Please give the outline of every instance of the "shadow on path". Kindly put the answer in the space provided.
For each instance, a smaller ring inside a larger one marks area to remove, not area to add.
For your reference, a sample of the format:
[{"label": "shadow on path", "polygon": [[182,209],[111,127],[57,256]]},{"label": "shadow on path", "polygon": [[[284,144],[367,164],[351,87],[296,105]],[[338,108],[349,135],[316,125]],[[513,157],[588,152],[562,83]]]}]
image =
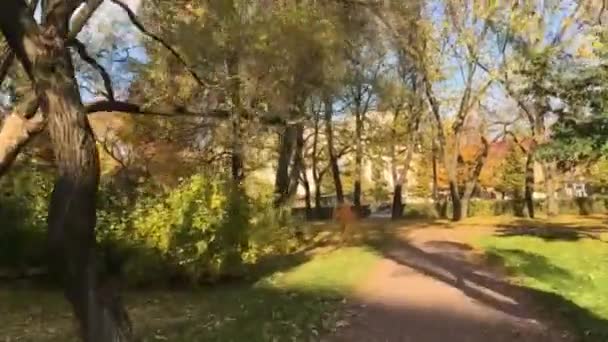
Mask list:
[{"label": "shadow on path", "polygon": [[[424,242],[409,238],[408,230],[385,228],[379,226],[365,241],[393,264],[385,266],[391,271],[370,281],[378,283],[369,288],[370,305],[365,311],[367,324],[358,319],[359,328],[346,329],[345,335],[352,341],[366,341],[352,336],[367,330],[378,330],[393,331],[393,337],[376,341],[513,341],[571,341],[578,340],[563,328],[563,318],[558,313],[568,313],[568,317],[594,322],[594,326],[607,326],[608,322],[561,296],[517,285],[504,279],[500,274],[483,263],[471,261],[472,248],[464,243],[439,239]],[[539,255],[517,251],[500,251],[516,253],[525,271],[543,270],[543,274],[534,273],[535,277],[555,277],[567,279],[571,277],[567,270],[552,264],[545,258]],[[583,341],[605,341],[604,336],[596,335],[591,331],[580,335]],[[545,303],[558,310],[549,312],[538,304]],[[497,253],[493,261],[502,264]]]}]

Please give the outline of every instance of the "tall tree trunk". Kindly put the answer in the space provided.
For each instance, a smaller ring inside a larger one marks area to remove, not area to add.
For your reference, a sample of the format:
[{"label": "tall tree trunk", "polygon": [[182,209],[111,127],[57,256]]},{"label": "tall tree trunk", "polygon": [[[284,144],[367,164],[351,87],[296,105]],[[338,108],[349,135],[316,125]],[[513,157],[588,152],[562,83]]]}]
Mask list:
[{"label": "tall tree trunk", "polygon": [[305,169],[301,171],[302,182],[305,192],[305,201],[306,215],[307,219],[311,219],[313,215],[312,208],[312,198],[310,185],[309,181],[308,176]]},{"label": "tall tree trunk", "polygon": [[358,108],[355,117],[356,125],[356,139],[355,162],[355,175],[353,195],[353,203],[358,213],[362,212],[361,211],[361,203],[362,181],[362,171],[363,149],[362,139],[363,125],[363,118],[361,112],[360,114]]},{"label": "tall tree trunk", "polygon": [[278,207],[285,204],[289,196],[290,178],[289,168],[292,158],[296,137],[296,129],[294,125],[288,125],[283,130],[279,138],[279,154],[275,180],[275,206]]},{"label": "tall tree trunk", "polygon": [[403,211],[404,207],[402,201],[402,194],[403,188],[407,189],[408,181],[408,174],[413,156],[414,144],[414,139],[410,137],[408,144],[408,149],[401,173],[398,177],[397,185],[395,185],[393,198],[392,213],[392,219],[398,219],[403,217]]},{"label": "tall tree trunk", "polygon": [[338,161],[338,158],[336,154],[334,145],[333,124],[333,113],[332,102],[329,98],[325,100],[324,107],[325,120],[327,145],[330,165],[330,167],[334,182],[336,194],[336,199],[339,205],[344,203],[344,196],[343,189]]},{"label": "tall tree trunk", "polygon": [[81,2],[47,0],[43,13],[47,29],[42,32],[24,2],[19,0],[2,0],[0,4],[0,29],[34,84],[42,113],[46,115],[57,168],[57,177],[49,206],[48,225],[48,235],[51,269],[59,275],[64,285],[66,297],[71,304],[76,318],[79,323],[82,340],[89,342],[128,341],[132,338],[129,320],[113,285],[101,278],[97,271],[95,228],[96,222],[96,201],[99,178],[99,161],[94,137],[81,101],[70,55],[65,45],[70,15]]},{"label": "tall tree trunk", "polygon": [[322,194],[321,189],[321,178],[318,178],[314,177],[314,182],[315,190],[314,197],[315,209],[316,217],[319,218],[322,216],[322,209],[321,198]]},{"label": "tall tree trunk", "polygon": [[531,147],[527,151],[525,170],[525,187],[524,196],[529,217],[534,219],[535,215],[534,201],[533,198],[535,177],[534,172],[534,158]]},{"label": "tall tree trunk", "polygon": [[313,117],[313,141],[311,161],[313,181],[314,183],[315,193],[314,197],[316,218],[321,218],[321,184],[322,176],[319,170],[319,150],[318,146],[319,142],[320,116],[319,112],[312,109]]},{"label": "tall tree trunk", "polygon": [[[435,119],[436,125],[436,133],[439,146],[438,146],[443,156],[443,162],[447,172],[450,195],[453,211],[452,217],[453,221],[460,221],[462,217],[462,211],[457,180],[457,158],[459,151],[460,134],[459,130],[454,129],[454,145],[452,155],[447,149],[447,140],[445,134],[438,101],[433,94],[432,85],[428,79],[424,78],[425,93],[431,106],[431,110]],[[462,121],[463,117],[458,120]]]},{"label": "tall tree trunk", "polygon": [[489,144],[487,140],[482,136],[481,140],[482,144],[482,150],[476,159],[475,166],[472,173],[466,183],[465,188],[462,195],[461,202],[461,218],[466,218],[468,215],[468,209],[471,198],[474,191],[477,186],[478,180],[488,155],[489,149]]}]

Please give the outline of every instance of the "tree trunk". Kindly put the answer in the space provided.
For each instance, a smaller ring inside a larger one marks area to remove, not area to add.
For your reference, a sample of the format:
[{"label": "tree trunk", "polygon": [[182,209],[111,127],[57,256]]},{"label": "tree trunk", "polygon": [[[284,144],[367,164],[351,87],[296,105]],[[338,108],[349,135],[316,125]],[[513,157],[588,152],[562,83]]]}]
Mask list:
[{"label": "tree trunk", "polygon": [[533,154],[530,149],[528,149],[525,168],[525,200],[529,218],[535,218],[535,213],[533,197],[535,177],[534,172],[534,158]]},{"label": "tree trunk", "polygon": [[279,153],[278,162],[275,180],[275,206],[278,207],[285,204],[289,196],[290,179],[289,168],[292,158],[296,135],[296,128],[292,125],[287,125],[284,129],[279,138]]},{"label": "tree trunk", "polygon": [[556,197],[555,171],[555,167],[554,162],[542,162],[543,171],[545,179],[546,204],[546,208],[547,216],[555,216],[559,214],[559,209]]},{"label": "tree trunk", "polygon": [[457,184],[453,181],[450,180],[449,183],[450,194],[450,198],[452,202],[452,210],[453,208],[452,219],[454,221],[460,221],[462,218],[462,207],[460,197],[458,193],[458,191]]},{"label": "tree trunk", "polygon": [[319,134],[320,116],[318,112],[313,109],[313,141],[311,161],[312,171],[313,180],[315,189],[315,198],[314,196],[316,218],[321,218],[321,184],[322,176],[319,171],[319,162],[318,158],[319,152],[318,146],[319,140]]},{"label": "tree trunk", "polygon": [[[427,99],[431,106],[431,110],[435,119],[436,125],[436,133],[439,145],[438,147],[443,156],[444,167],[446,168],[451,199],[452,203],[453,211],[452,217],[453,221],[460,221],[462,217],[462,211],[457,180],[457,158],[459,151],[460,133],[459,129],[454,129],[454,144],[452,156],[447,149],[447,140],[445,134],[438,101],[433,94],[432,86],[429,80],[424,78],[425,92]],[[463,117],[458,119],[462,121]]]},{"label": "tree trunk", "polygon": [[391,218],[394,220],[404,217],[403,216],[402,191],[402,184],[398,183],[394,186],[393,196],[392,207]]},{"label": "tree trunk", "polygon": [[331,99],[326,99],[324,111],[325,115],[326,135],[330,166],[334,182],[336,194],[336,199],[338,204],[343,204],[344,202],[343,186],[342,185],[338,161],[338,158],[335,151],[333,139],[334,139],[333,132],[333,124],[332,120],[333,116],[333,111]]},{"label": "tree trunk", "polygon": [[310,185],[307,174],[306,175],[306,171],[304,168],[301,175],[302,179],[302,183],[305,191],[305,201],[306,215],[307,219],[311,219],[313,215],[312,210],[312,199]]},{"label": "tree trunk", "polygon": [[314,178],[315,191],[314,198],[315,206],[316,218],[321,218],[322,214],[321,195],[322,197],[321,188],[321,179]]},{"label": "tree trunk", "polygon": [[408,174],[412,158],[413,158],[414,143],[414,139],[410,138],[408,142],[408,149],[407,153],[401,173],[398,177],[398,180],[394,188],[393,204],[392,209],[392,219],[398,219],[403,217],[403,210],[404,208],[402,200],[402,196],[403,188],[407,189],[408,179]]},{"label": "tree trunk", "polygon": [[362,170],[363,148],[362,139],[363,123],[363,119],[361,113],[357,112],[355,117],[356,121],[356,139],[355,162],[355,175],[353,195],[353,203],[358,213],[362,212],[361,211],[361,202],[362,180]]},{"label": "tree trunk", "polygon": [[81,102],[70,54],[64,43],[67,36],[69,17],[77,5],[66,1],[52,0],[46,3],[49,8],[43,8],[46,26],[44,35],[23,1],[17,0],[2,0],[0,4],[0,29],[34,84],[42,113],[46,115],[57,168],[57,177],[49,206],[48,223],[48,237],[51,268],[62,280],[67,298],[71,304],[80,328],[82,340],[89,342],[127,341],[132,339],[129,319],[115,291],[115,286],[101,279],[97,272],[95,229],[96,221],[96,201],[99,178],[99,163],[95,140],[88,121],[84,107]]}]

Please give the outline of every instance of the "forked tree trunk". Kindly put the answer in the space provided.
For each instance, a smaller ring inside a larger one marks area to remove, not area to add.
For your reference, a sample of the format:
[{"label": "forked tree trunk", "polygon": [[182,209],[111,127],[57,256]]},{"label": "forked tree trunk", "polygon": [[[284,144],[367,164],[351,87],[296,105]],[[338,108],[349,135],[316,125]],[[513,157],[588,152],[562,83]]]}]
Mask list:
[{"label": "forked tree trunk", "polygon": [[462,196],[461,201],[461,218],[465,218],[468,217],[468,209],[471,198],[474,191],[477,186],[478,180],[488,155],[489,149],[489,144],[485,137],[481,137],[482,146],[482,150],[476,159],[474,168],[472,174],[470,174],[465,186]]},{"label": "forked tree trunk", "polygon": [[49,257],[51,268],[62,280],[67,298],[71,304],[80,328],[82,340],[89,342],[127,341],[132,339],[130,322],[113,285],[100,278],[97,272],[95,229],[96,221],[96,201],[99,178],[99,162],[95,141],[80,96],[69,51],[63,43],[67,33],[67,24],[71,11],[67,2],[50,1],[46,4],[54,10],[49,12],[46,22],[54,30],[47,30],[44,36],[23,1],[17,0],[2,0],[0,4],[0,29],[34,84],[42,113],[46,115],[57,167],[57,177],[49,206],[48,225]]}]

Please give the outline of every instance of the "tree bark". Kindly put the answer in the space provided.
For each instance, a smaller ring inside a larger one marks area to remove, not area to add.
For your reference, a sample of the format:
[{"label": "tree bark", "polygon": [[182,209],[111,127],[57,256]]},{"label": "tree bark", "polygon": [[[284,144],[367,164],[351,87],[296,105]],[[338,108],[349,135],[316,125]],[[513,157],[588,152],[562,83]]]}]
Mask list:
[{"label": "tree bark", "polygon": [[125,341],[132,340],[131,326],[114,285],[98,276],[95,246],[96,201],[99,178],[99,162],[94,137],[88,122],[85,109],[81,102],[70,54],[64,44],[67,37],[69,17],[81,2],[52,0],[45,2],[47,7],[43,8],[43,20],[46,24],[44,32],[38,25],[24,2],[20,0],[2,0],[0,4],[0,29],[26,71],[36,90],[42,113],[46,115],[57,167],[57,177],[49,206],[48,225],[48,236],[51,268],[62,280],[67,298],[79,323],[82,340],[89,342]]},{"label": "tree bark", "polygon": [[338,204],[344,204],[344,196],[343,189],[338,161],[338,158],[336,154],[334,145],[333,124],[332,120],[333,116],[332,102],[330,98],[325,99],[324,107],[325,120],[327,145],[329,157],[330,167],[332,174],[334,182],[336,194],[336,200]]}]

